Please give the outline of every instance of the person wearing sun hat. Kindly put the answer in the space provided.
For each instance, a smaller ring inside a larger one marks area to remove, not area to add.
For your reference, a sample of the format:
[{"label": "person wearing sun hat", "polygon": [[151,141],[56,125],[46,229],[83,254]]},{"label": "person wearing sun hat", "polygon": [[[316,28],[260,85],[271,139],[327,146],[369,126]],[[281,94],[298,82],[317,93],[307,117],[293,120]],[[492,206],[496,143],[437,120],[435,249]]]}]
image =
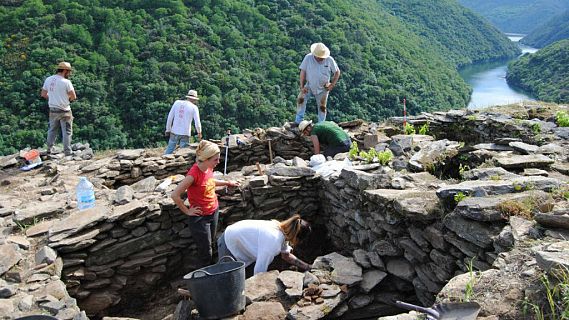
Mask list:
[{"label": "person wearing sun hat", "polygon": [[[303,120],[306,109],[307,102],[311,97],[315,97],[318,108],[318,121],[322,122],[326,120],[327,108],[327,101],[329,93],[335,86],[340,76],[340,70],[335,60],[330,55],[330,50],[322,43],[313,43],[310,48],[310,52],[304,58],[299,68],[300,70],[300,91],[297,100],[297,112],[295,122],[297,125]],[[329,79],[333,75],[332,81]]]},{"label": "person wearing sun hat", "polygon": [[327,156],[334,157],[337,153],[349,152],[351,145],[351,140],[349,135],[337,124],[331,121],[325,121],[314,124],[310,121],[304,120],[299,123],[298,129],[301,134],[305,136],[310,136],[314,149],[314,154],[321,154],[321,144],[327,145],[322,154],[327,157]]},{"label": "person wearing sun hat", "polygon": [[56,74],[49,77],[45,80],[41,90],[41,97],[48,99],[49,113],[49,126],[47,140],[47,144],[48,152],[51,153],[58,132],[61,128],[65,156],[72,156],[71,144],[73,119],[70,103],[77,98],[74,88],[69,78],[72,72],[72,68],[70,63],[63,61],[56,66]]},{"label": "person wearing sun hat", "polygon": [[172,106],[168,115],[166,126],[165,135],[169,137],[168,145],[164,153],[165,154],[172,154],[178,144],[180,148],[188,147],[191,134],[191,125],[193,119],[196,132],[197,130],[198,139],[202,140],[202,131],[199,110],[196,104],[199,98],[196,90],[189,90],[185,100],[176,100]]}]

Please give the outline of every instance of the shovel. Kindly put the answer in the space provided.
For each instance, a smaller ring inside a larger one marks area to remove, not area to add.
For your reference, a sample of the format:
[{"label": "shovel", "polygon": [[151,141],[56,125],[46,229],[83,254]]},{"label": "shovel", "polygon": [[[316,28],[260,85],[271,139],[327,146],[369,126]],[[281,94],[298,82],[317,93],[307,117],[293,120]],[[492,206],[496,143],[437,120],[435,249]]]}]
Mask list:
[{"label": "shovel", "polygon": [[437,304],[430,308],[418,306],[400,301],[396,301],[397,306],[406,309],[421,312],[427,314],[427,319],[438,320],[475,320],[481,308],[479,304],[475,302],[457,303],[447,303]]}]

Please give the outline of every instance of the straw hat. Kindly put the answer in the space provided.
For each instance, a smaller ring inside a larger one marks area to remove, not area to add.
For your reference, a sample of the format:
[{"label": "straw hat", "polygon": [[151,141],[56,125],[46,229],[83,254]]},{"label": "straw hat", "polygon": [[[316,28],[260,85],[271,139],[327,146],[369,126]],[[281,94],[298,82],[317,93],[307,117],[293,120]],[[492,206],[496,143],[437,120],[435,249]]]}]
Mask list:
[{"label": "straw hat", "polygon": [[300,132],[302,133],[309,125],[312,125],[312,121],[310,120],[311,121],[306,120],[302,120],[304,121],[301,121],[298,127]]},{"label": "straw hat", "polygon": [[310,48],[311,52],[315,57],[322,58],[328,58],[330,55],[330,50],[322,43],[313,43]]},{"label": "straw hat", "polygon": [[187,96],[186,94],[186,98],[195,100],[199,100],[198,95],[196,90],[189,90]]},{"label": "straw hat", "polygon": [[61,69],[65,70],[69,70],[71,71],[72,69],[71,64],[67,62],[61,61],[63,62],[60,62],[57,66],[57,70],[61,70]]}]

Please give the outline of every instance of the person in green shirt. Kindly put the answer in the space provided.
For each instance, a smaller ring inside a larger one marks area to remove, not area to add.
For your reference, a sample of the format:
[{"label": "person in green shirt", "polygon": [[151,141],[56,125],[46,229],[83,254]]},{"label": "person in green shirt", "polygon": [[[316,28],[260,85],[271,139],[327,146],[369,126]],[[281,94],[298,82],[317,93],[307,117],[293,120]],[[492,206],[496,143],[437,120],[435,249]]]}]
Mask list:
[{"label": "person in green shirt", "polygon": [[327,157],[328,156],[334,157],[337,153],[349,152],[351,145],[351,141],[349,135],[339,126],[335,122],[329,121],[325,121],[314,124],[310,121],[305,120],[300,122],[299,127],[299,132],[305,136],[310,136],[314,147],[314,154],[321,154],[321,144],[327,145],[322,154]]}]

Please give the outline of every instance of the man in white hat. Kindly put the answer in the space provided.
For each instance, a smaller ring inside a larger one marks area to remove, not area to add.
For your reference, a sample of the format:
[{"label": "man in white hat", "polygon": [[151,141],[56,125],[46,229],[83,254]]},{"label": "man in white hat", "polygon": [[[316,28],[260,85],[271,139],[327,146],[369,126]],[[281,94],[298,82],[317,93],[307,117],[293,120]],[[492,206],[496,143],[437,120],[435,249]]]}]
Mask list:
[{"label": "man in white hat", "polygon": [[[306,110],[306,104],[308,99],[314,95],[318,106],[318,121],[322,122],[326,120],[327,109],[327,101],[329,93],[335,86],[340,76],[340,71],[335,61],[330,55],[330,50],[322,43],[315,43],[311,45],[311,52],[305,56],[300,66],[300,91],[297,102],[297,112],[295,121],[298,125],[302,121]],[[330,82],[330,76],[333,74],[332,80]]]},{"label": "man in white hat", "polygon": [[71,74],[72,70],[70,63],[66,62],[60,62],[56,68],[56,74],[49,77],[45,80],[41,92],[41,97],[48,99],[49,113],[49,126],[47,140],[47,144],[48,152],[52,152],[52,148],[55,142],[57,131],[61,129],[62,135],[62,140],[64,148],[64,152],[66,156],[72,155],[71,144],[73,117],[69,103],[77,98],[74,88],[69,78]]},{"label": "man in white hat", "polygon": [[199,100],[198,95],[196,90],[189,90],[185,100],[176,100],[172,106],[167,119],[165,135],[169,137],[169,142],[164,154],[172,154],[178,144],[181,149],[189,145],[189,139],[191,135],[191,128],[192,120],[194,121],[194,125],[197,132],[198,138],[200,141],[202,137],[201,123],[198,108],[195,103]]}]

